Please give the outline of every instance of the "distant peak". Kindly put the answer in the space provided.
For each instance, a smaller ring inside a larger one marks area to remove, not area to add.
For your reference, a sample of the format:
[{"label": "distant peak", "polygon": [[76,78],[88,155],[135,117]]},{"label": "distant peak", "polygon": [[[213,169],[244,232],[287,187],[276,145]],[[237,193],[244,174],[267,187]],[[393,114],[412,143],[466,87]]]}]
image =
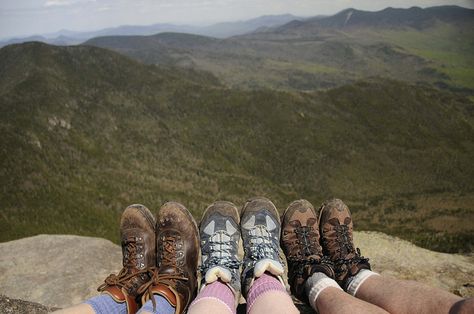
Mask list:
[{"label": "distant peak", "polygon": [[358,11],[357,9],[353,8],[349,8],[345,9],[335,14],[335,16],[338,15],[344,15],[349,13],[350,12],[354,12]]},{"label": "distant peak", "polygon": [[347,25],[347,24],[349,21],[351,17],[354,12],[355,11],[350,10],[352,11],[348,11],[346,15],[346,19],[344,23],[344,26]]}]

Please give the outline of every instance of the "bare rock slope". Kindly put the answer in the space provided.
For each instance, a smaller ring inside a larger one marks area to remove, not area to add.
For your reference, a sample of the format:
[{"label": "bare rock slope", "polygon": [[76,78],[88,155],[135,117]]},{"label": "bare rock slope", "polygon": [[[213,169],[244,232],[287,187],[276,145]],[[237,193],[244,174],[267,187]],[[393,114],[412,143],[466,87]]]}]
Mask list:
[{"label": "bare rock slope", "polygon": [[50,313],[58,308],[44,306],[38,303],[31,302],[18,299],[14,299],[7,297],[3,295],[0,295],[0,313],[7,314],[39,314]]},{"label": "bare rock slope", "polygon": [[[6,306],[8,298],[40,303],[47,307],[65,307],[82,301],[96,294],[96,288],[108,274],[119,271],[121,267],[121,248],[105,239],[65,235],[40,235],[34,237],[0,243],[0,295],[4,295],[0,307]],[[468,256],[438,253],[417,247],[408,242],[379,233],[371,232],[355,232],[355,243],[361,250],[363,255],[370,258],[374,270],[382,274],[405,279],[413,279],[465,296],[474,296],[474,256]]]},{"label": "bare rock slope", "polygon": [[35,302],[54,307],[65,307],[79,302],[97,293],[96,288],[105,278],[109,274],[120,270],[121,262],[121,251],[119,246],[105,239],[65,235],[41,235],[8,242],[0,243],[0,293],[11,298]]}]

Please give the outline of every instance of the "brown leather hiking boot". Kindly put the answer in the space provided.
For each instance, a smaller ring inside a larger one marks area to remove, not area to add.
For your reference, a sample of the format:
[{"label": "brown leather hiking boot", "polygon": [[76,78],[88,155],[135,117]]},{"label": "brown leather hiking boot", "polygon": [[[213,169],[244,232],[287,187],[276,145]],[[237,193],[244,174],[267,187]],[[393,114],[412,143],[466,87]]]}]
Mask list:
[{"label": "brown leather hiking boot", "polygon": [[336,280],[341,287],[346,290],[347,279],[351,276],[355,275],[362,269],[371,269],[367,258],[361,256],[359,248],[355,249],[353,242],[353,223],[349,209],[340,199],[333,199],[326,202],[321,206],[319,214],[319,222],[323,249],[323,253],[328,256],[334,263],[334,267],[336,276]]},{"label": "brown leather hiking boot", "polygon": [[293,295],[302,300],[307,302],[304,283],[313,273],[318,272],[325,273],[329,278],[334,278],[333,264],[329,258],[323,256],[322,248],[319,242],[320,238],[319,231],[318,217],[312,204],[305,200],[296,200],[290,204],[283,214],[282,223],[282,228],[281,245],[287,258],[288,264],[288,277]]},{"label": "brown leather hiking boot", "polygon": [[118,275],[112,274],[108,276],[98,290],[111,296],[117,302],[121,303],[126,302],[128,313],[135,313],[139,308],[138,304],[141,296],[140,288],[151,279],[151,273],[150,269],[154,268],[156,261],[155,219],[151,213],[145,206],[136,204],[130,206],[125,209],[122,215],[120,225],[121,241],[123,257],[123,267]]},{"label": "brown leather hiking boot", "polygon": [[197,274],[199,251],[199,240],[197,224],[192,216],[184,206],[175,202],[168,202],[162,206],[157,215],[156,235],[157,257],[157,268],[152,279],[146,288],[142,290],[149,290],[143,297],[143,303],[153,294],[157,294],[166,298],[170,304],[176,308],[176,314],[183,313],[194,298],[196,294],[197,284]]}]

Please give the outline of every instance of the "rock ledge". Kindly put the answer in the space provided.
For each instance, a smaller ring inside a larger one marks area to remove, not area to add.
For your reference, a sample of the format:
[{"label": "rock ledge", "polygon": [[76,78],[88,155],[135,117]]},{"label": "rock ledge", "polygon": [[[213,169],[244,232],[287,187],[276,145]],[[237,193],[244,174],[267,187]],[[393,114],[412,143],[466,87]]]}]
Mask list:
[{"label": "rock ledge", "polygon": [[[120,270],[122,257],[120,247],[105,239],[66,235],[40,235],[8,242],[0,243],[0,296],[0,313],[21,313],[20,308],[29,309],[23,313],[43,313],[55,308],[63,308],[80,302],[97,294],[96,288],[101,284],[106,276]],[[355,242],[364,256],[369,257],[374,270],[382,274],[404,279],[412,279],[445,289],[465,297],[474,296],[474,256],[438,253],[418,247],[408,242],[376,232],[356,232],[354,236]],[[45,305],[34,304],[29,302],[35,302]]]}]

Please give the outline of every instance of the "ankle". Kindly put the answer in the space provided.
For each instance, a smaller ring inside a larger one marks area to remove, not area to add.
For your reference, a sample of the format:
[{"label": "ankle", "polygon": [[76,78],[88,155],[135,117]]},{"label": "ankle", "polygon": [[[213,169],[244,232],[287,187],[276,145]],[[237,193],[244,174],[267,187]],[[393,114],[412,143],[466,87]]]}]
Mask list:
[{"label": "ankle", "polygon": [[174,314],[175,312],[175,307],[170,304],[165,297],[164,297],[160,295],[153,295],[153,298],[155,302],[153,305],[153,301],[151,299],[146,302],[142,307],[137,314],[155,313],[166,314]]},{"label": "ankle", "polygon": [[345,287],[346,292],[354,296],[355,296],[357,292],[364,282],[370,277],[374,275],[379,275],[379,274],[370,270],[366,269],[361,269],[356,275],[352,276],[347,279],[347,283]]},{"label": "ankle", "polygon": [[326,289],[332,287],[342,291],[340,287],[334,279],[330,278],[325,274],[320,272],[316,272],[310,277],[308,279],[305,283],[305,290],[308,297],[308,300],[311,306],[317,311],[316,301],[321,293]]},{"label": "ankle", "polygon": [[238,300],[237,301],[235,293],[230,286],[218,280],[212,283],[205,285],[190,306],[190,310],[192,308],[197,304],[207,300],[212,300],[222,304],[227,308],[229,312],[235,314]]},{"label": "ankle", "polygon": [[92,307],[92,308],[96,314],[116,313],[121,314],[127,314],[127,306],[126,302],[118,302],[113,299],[109,294],[103,294],[92,298],[85,301],[84,304],[87,304]]},{"label": "ankle", "polygon": [[247,298],[247,312],[249,312],[256,300],[262,295],[268,292],[273,291],[279,291],[287,294],[285,287],[280,279],[274,276],[267,272],[266,271],[263,275],[255,279],[249,290]]}]

